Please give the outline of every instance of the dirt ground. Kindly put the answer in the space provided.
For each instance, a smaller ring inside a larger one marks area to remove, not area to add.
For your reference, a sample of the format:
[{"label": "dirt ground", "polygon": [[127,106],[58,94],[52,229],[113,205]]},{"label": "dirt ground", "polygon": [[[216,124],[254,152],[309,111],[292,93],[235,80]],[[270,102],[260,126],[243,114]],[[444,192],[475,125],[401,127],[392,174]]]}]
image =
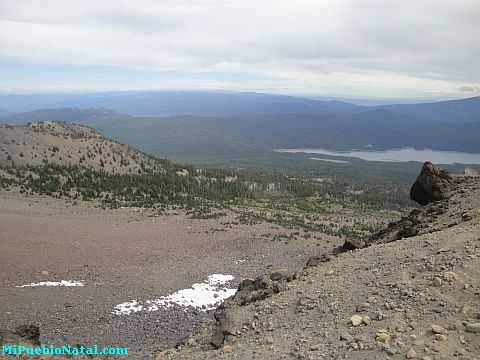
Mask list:
[{"label": "dirt ground", "polygon": [[[222,223],[235,221],[233,213],[219,219],[199,220],[191,219],[185,214],[160,216],[143,209],[128,208],[113,210],[103,210],[90,203],[80,203],[74,206],[65,201],[41,196],[24,196],[0,190],[0,310],[0,328],[12,329],[21,324],[39,324],[42,343],[96,345],[128,347],[133,357],[146,358],[174,345],[212,320],[212,314],[197,310],[171,309],[120,316],[111,313],[117,304],[135,299],[142,300],[157,298],[203,281],[211,274],[229,274],[235,277],[229,287],[235,287],[240,280],[280,268],[300,268],[310,256],[330,250],[341,243],[340,239],[325,235],[321,240],[313,239],[274,243],[261,237],[263,233],[290,232],[269,224],[222,226]],[[45,281],[56,281],[72,280],[85,282],[83,287],[31,287],[19,288],[15,286]],[[227,231],[211,231],[222,228]]]},{"label": "dirt ground", "polygon": [[[317,266],[301,271],[297,279],[285,284],[284,290],[261,301],[253,301],[246,304],[227,302],[230,306],[223,310],[220,323],[212,329],[207,329],[180,348],[159,354],[160,359],[311,359],[353,359],[357,360],[406,359],[438,360],[457,359],[480,360],[480,182],[477,175],[459,178],[459,185],[447,198],[413,211],[416,221],[406,225],[405,230],[414,228],[418,235],[384,243],[382,238],[368,247],[351,252],[345,252]],[[224,342],[219,344],[219,349],[214,349],[211,344],[214,334],[224,334]]]}]

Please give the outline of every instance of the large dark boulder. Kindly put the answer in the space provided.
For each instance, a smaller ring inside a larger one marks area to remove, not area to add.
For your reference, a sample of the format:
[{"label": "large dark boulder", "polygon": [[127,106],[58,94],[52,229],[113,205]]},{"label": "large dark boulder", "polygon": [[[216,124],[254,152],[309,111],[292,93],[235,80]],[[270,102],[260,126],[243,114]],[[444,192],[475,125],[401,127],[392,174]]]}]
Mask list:
[{"label": "large dark boulder", "polygon": [[425,205],[448,198],[451,194],[452,188],[453,190],[454,180],[453,175],[447,170],[441,168],[429,162],[425,162],[419,175],[413,185],[410,191],[410,198],[421,205]]}]

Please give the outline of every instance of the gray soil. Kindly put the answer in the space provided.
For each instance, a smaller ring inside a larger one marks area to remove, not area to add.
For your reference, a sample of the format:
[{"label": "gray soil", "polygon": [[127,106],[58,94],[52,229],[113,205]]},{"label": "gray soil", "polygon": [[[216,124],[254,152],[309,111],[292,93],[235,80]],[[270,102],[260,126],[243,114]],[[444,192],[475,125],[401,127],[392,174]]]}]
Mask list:
[{"label": "gray soil", "polygon": [[[443,200],[414,211],[414,216],[400,222],[401,226],[413,227],[414,231],[401,230],[403,234],[416,233],[420,235],[393,241],[387,232],[386,243],[379,239],[377,244],[351,252],[342,253],[328,261],[299,272],[298,279],[283,284],[283,290],[260,301],[241,303],[248,298],[248,292],[235,300],[236,296],[217,312],[219,324],[203,331],[180,347],[159,353],[156,359],[365,359],[416,359],[429,360],[452,359],[480,359],[480,178],[475,176],[458,182],[458,187]],[[259,288],[268,289],[272,286],[268,279],[259,278]],[[216,343],[218,334],[224,335],[224,343]],[[396,235],[400,229],[394,224],[391,228]],[[255,289],[252,295],[264,291]],[[219,348],[212,346],[212,340]]]},{"label": "gray soil", "polygon": [[[241,280],[280,268],[297,268],[302,266],[312,254],[321,254],[340,244],[340,239],[325,235],[322,240],[307,240],[273,243],[260,237],[263,233],[290,232],[268,224],[227,226],[222,223],[235,220],[232,214],[216,220],[195,220],[181,214],[159,216],[146,210],[130,208],[111,210],[103,210],[83,201],[74,207],[63,200],[39,196],[23,196],[17,193],[0,191],[0,285],[0,329],[12,330],[22,324],[34,324],[40,327],[40,343],[98,345],[104,346],[128,347],[132,358],[144,359],[154,357],[160,350],[174,346],[213,321],[212,312],[174,308],[120,316],[112,314],[114,306],[125,301],[154,299],[203,281],[212,273],[230,274],[235,277],[230,286],[235,288]],[[84,280],[85,287],[32,287],[20,288],[14,287],[36,281]],[[213,232],[213,228],[226,230]]]}]

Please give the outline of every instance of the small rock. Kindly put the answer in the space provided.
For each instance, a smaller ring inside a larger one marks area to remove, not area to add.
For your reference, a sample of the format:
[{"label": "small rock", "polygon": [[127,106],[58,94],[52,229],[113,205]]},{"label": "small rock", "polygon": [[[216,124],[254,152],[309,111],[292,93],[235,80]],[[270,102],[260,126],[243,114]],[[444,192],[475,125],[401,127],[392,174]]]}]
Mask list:
[{"label": "small rock", "polygon": [[467,332],[474,333],[480,333],[480,323],[469,323],[471,324],[467,324],[465,329]]},{"label": "small rock", "polygon": [[330,261],[331,261],[332,257],[329,255],[327,255],[323,254],[325,255],[311,257],[307,262],[307,263],[305,266],[306,268],[315,267],[319,265],[320,263],[324,263]]},{"label": "small rock", "polygon": [[387,343],[389,341],[390,337],[390,335],[386,332],[379,332],[377,335],[377,340],[382,343]]},{"label": "small rock", "polygon": [[447,336],[446,336],[442,334],[435,334],[434,338],[436,339],[434,340],[441,341],[446,341],[448,340]]},{"label": "small rock", "polygon": [[392,356],[396,354],[397,352],[397,350],[395,348],[388,346],[385,348],[385,352],[386,351],[388,355]]},{"label": "small rock", "polygon": [[301,297],[299,300],[299,305],[304,306],[311,304],[313,301],[313,300],[307,297]]},{"label": "small rock", "polygon": [[297,278],[297,276],[296,272],[289,269],[280,269],[275,271],[270,274],[270,279],[273,281],[286,281],[288,282],[292,280]]},{"label": "small rock", "polygon": [[272,322],[268,322],[267,329],[267,331],[272,331],[274,330],[274,326]]},{"label": "small rock", "polygon": [[369,316],[363,316],[362,319],[363,324],[368,325],[370,324],[371,320]]},{"label": "small rock", "polygon": [[415,350],[413,349],[409,349],[406,355],[407,360],[408,359],[411,359],[416,358],[416,354],[417,355]]},{"label": "small rock", "polygon": [[155,359],[158,360],[162,359],[163,358],[167,355],[167,352],[165,351],[163,351],[157,354]]},{"label": "small rock", "polygon": [[356,310],[357,312],[361,312],[366,310],[366,309],[371,306],[370,305],[369,303],[362,303],[358,305],[357,304]]},{"label": "small rock", "polygon": [[375,313],[375,318],[380,321],[386,317],[385,314],[384,314],[379,310],[378,309]]},{"label": "small rock", "polygon": [[469,221],[473,219],[473,216],[471,214],[467,213],[463,213],[462,216],[462,220],[465,221]]},{"label": "small rock", "polygon": [[468,316],[472,316],[476,313],[476,309],[469,305],[465,304],[462,308],[461,310],[462,314]]},{"label": "small rock", "polygon": [[365,247],[365,243],[363,241],[356,239],[346,239],[342,247],[343,247],[344,250],[351,251]]},{"label": "small rock", "polygon": [[269,336],[265,338],[265,343],[269,345],[273,344],[274,340],[273,337]]},{"label": "small rock", "polygon": [[230,345],[224,345],[222,348],[222,352],[225,353],[231,353],[233,351],[233,347]]},{"label": "small rock", "polygon": [[358,326],[362,324],[362,317],[358,315],[353,315],[351,318],[351,322],[354,327]]},{"label": "small rock", "polygon": [[432,332],[435,334],[442,334],[446,331],[445,330],[442,326],[434,324],[432,324],[431,327]]},{"label": "small rock", "polygon": [[352,336],[347,332],[342,332],[340,335],[340,339],[341,341],[345,341],[349,343],[353,341],[354,340]]},{"label": "small rock", "polygon": [[272,281],[269,275],[260,275],[254,280],[255,286],[258,289],[266,289],[272,286]]},{"label": "small rock", "polygon": [[196,340],[191,338],[187,340],[186,345],[192,347],[196,346],[197,344],[197,342],[195,341]]},{"label": "small rock", "polygon": [[440,287],[442,284],[442,280],[440,278],[436,277],[435,277],[433,281],[433,285],[437,287]]}]

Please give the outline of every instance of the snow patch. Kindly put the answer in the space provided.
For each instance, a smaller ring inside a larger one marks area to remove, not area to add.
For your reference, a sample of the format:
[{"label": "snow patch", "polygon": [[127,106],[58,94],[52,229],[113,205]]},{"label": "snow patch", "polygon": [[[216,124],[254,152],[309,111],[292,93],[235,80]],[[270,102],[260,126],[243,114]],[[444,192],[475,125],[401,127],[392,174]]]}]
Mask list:
[{"label": "snow patch", "polygon": [[231,275],[221,274],[212,274],[214,275],[210,275],[207,279],[207,283],[210,285],[220,285],[225,284],[230,281],[234,279],[235,278]]},{"label": "snow patch", "polygon": [[236,289],[220,287],[235,278],[231,275],[217,274],[213,274],[206,279],[205,282],[193,284],[190,289],[183,289],[171,294],[152,300],[148,300],[141,302],[134,300],[116,305],[112,313],[116,315],[127,315],[141,311],[156,311],[170,307],[175,305],[185,307],[193,307],[204,311],[213,310],[222,302],[235,294]]},{"label": "snow patch", "polygon": [[16,286],[14,287],[20,288],[29,287],[50,286],[63,286],[67,287],[84,286],[84,283],[80,281],[72,281],[63,280],[59,281],[45,281],[36,283],[32,283],[23,285]]}]

